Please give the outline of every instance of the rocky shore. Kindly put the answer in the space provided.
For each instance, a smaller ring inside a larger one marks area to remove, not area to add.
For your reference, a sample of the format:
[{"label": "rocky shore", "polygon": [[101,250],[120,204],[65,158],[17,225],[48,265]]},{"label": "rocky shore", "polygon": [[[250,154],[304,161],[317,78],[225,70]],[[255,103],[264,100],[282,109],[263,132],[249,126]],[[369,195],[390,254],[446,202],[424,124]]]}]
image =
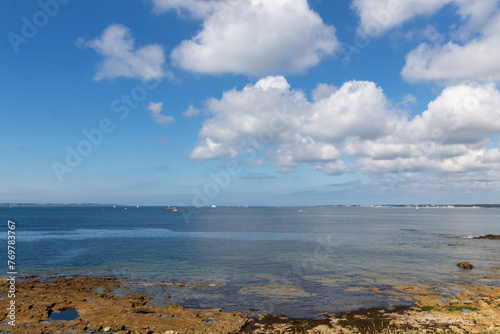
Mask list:
[{"label": "rocky shore", "polygon": [[[188,333],[305,333],[313,334],[390,333],[404,332],[415,333],[451,332],[458,333],[500,333],[500,287],[477,284],[470,286],[455,285],[451,288],[462,292],[452,298],[441,296],[433,285],[397,286],[385,290],[371,289],[374,293],[389,294],[396,299],[415,301],[415,306],[407,308],[361,310],[339,314],[324,313],[320,315],[320,320],[306,319],[291,319],[281,315],[261,315],[254,317],[237,312],[223,312],[219,309],[200,310],[186,309],[179,305],[159,306],[149,306],[150,297],[140,293],[129,293],[126,280],[86,277],[68,277],[46,278],[33,276],[20,279],[16,282],[15,327],[9,325],[9,284],[6,279],[1,279],[0,300],[0,331],[7,333],[140,333],[161,334]],[[500,273],[492,275],[489,280],[500,281]]]}]

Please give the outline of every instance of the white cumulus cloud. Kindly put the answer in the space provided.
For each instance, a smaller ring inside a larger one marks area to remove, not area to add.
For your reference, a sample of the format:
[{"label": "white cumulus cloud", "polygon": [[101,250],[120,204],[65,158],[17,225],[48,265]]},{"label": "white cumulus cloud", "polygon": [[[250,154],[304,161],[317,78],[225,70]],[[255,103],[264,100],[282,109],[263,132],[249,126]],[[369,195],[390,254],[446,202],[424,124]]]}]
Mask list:
[{"label": "white cumulus cloud", "polygon": [[190,154],[190,158],[199,160],[233,158],[244,155],[247,150],[264,146],[271,148],[265,153],[271,164],[286,167],[292,167],[302,163],[312,164],[323,170],[328,163],[328,172],[347,170],[339,164],[330,165],[340,159],[341,153],[337,145],[342,145],[346,137],[354,137],[366,139],[375,138],[387,134],[398,118],[392,110],[381,89],[371,82],[359,81],[350,81],[338,88],[321,84],[323,94],[316,94],[317,101],[309,102],[302,91],[292,89],[285,78],[281,76],[269,76],[258,81],[253,85],[249,85],[241,90],[226,91],[221,99],[211,99],[206,102],[207,109],[213,116],[205,121],[199,134],[200,140],[197,146]]},{"label": "white cumulus cloud", "polygon": [[441,94],[429,104],[427,110],[410,120],[400,119],[390,135],[381,137],[374,140],[362,140],[358,138],[349,138],[346,142],[344,152],[351,156],[361,158],[351,167],[367,174],[402,173],[426,172],[431,173],[449,173],[453,172],[470,173],[482,171],[500,170],[500,161],[497,154],[498,150],[492,141],[493,136],[500,134],[500,91],[492,84],[483,84],[472,83],[457,85],[445,88]]},{"label": "white cumulus cloud", "polygon": [[200,114],[200,110],[196,108],[191,105],[190,105],[187,110],[186,110],[181,114],[185,117],[194,117]]},{"label": "white cumulus cloud", "polygon": [[112,24],[105,29],[100,37],[94,39],[84,43],[85,46],[93,49],[104,58],[98,67],[94,80],[113,79],[120,77],[137,78],[144,80],[158,79],[169,75],[164,68],[165,58],[163,50],[161,46],[157,44],[153,44],[140,47],[135,47],[135,41],[132,37],[129,29],[123,25],[117,24]]},{"label": "white cumulus cloud", "polygon": [[418,17],[435,15],[446,6],[448,11],[458,15],[457,23],[450,25],[449,40],[443,42],[444,36],[433,27],[429,26],[423,31],[416,30],[408,32],[407,37],[424,34],[433,44],[423,43],[409,53],[406,58],[406,63],[401,73],[406,80],[411,82],[424,81],[456,81],[463,80],[500,81],[500,57],[495,56],[500,53],[500,9],[498,0],[479,0],[475,1],[465,0],[354,0],[353,7],[357,12],[360,18],[359,30],[370,37],[381,36],[389,30],[399,26]]},{"label": "white cumulus cloud", "polygon": [[163,102],[159,102],[155,103],[151,101],[148,105],[147,109],[151,111],[151,115],[155,122],[160,124],[164,124],[173,122],[174,118],[171,116],[166,115],[162,114]]},{"label": "white cumulus cloud", "polygon": [[500,81],[500,57],[496,56],[500,53],[500,13],[496,15],[480,34],[480,36],[463,43],[452,41],[442,45],[430,45],[426,43],[421,44],[407,55],[406,59],[406,63],[401,73],[406,80],[411,81],[440,80],[465,80]]},{"label": "white cumulus cloud", "polygon": [[471,28],[480,26],[497,10],[498,4],[497,0],[477,0],[473,1],[467,0],[364,0],[353,0],[352,6],[356,11],[360,18],[359,30],[370,36],[379,36],[391,29],[399,26],[418,17],[434,15],[440,10],[447,5],[451,5],[464,22],[466,22]]},{"label": "white cumulus cloud", "polygon": [[500,174],[500,153],[494,138],[500,134],[500,92],[494,84],[463,83],[445,88],[437,98],[429,104],[426,110],[412,118],[405,116],[388,101],[381,88],[372,82],[364,81],[349,81],[338,87],[319,85],[321,92],[317,92],[313,101],[309,101],[303,91],[292,89],[283,76],[269,76],[239,90],[226,91],[220,99],[211,99],[206,102],[206,109],[211,115],[204,123],[199,133],[199,142],[189,155],[190,159],[201,160],[234,158],[249,161],[259,161],[259,165],[281,166],[285,172],[302,164],[310,165],[314,169],[332,175],[360,172],[375,177],[387,175],[404,175],[407,179],[421,172],[428,181],[447,173],[457,173],[462,181],[477,180],[479,174],[490,175],[483,180]]},{"label": "white cumulus cloud", "polygon": [[378,36],[393,28],[401,25],[405,22],[419,16],[433,14],[447,4],[453,2],[453,0],[365,0],[354,0],[352,5],[360,17],[360,25],[359,29],[364,33],[370,36]]},{"label": "white cumulus cloud", "polygon": [[363,81],[349,81],[329,96],[314,103],[303,121],[303,130],[307,133],[312,135],[319,136],[329,141],[337,142],[341,141],[350,136],[358,136],[362,138],[374,138],[386,133],[389,131],[396,119],[385,96],[381,88],[376,86],[373,82]]},{"label": "white cumulus cloud", "polygon": [[190,13],[194,17],[203,18],[202,30],[190,40],[186,40],[174,49],[171,56],[175,64],[189,71],[210,74],[231,73],[257,75],[285,73],[300,73],[317,64],[325,57],[333,55],[339,46],[335,33],[335,28],[324,24],[320,16],[310,9],[307,0],[241,0],[197,1],[193,0],[184,2],[169,0],[154,0],[155,8],[163,11],[173,9]]},{"label": "white cumulus cloud", "polygon": [[494,84],[483,84],[472,83],[468,84],[460,84],[445,88],[439,97],[430,103],[427,110],[420,115],[415,116],[411,123],[406,130],[406,134],[419,139],[432,140],[440,142],[459,144],[477,143],[490,136],[499,133],[500,129],[500,93]]}]

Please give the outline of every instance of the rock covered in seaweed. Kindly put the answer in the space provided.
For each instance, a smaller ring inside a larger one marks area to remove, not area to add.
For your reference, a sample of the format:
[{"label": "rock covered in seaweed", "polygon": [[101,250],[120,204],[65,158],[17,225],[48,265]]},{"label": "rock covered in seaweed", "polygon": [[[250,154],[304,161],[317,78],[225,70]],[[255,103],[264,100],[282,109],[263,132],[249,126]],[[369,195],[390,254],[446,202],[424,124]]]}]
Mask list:
[{"label": "rock covered in seaweed", "polygon": [[500,235],[486,234],[488,235],[478,236],[480,237],[476,237],[473,239],[481,239],[496,240],[500,240]]}]

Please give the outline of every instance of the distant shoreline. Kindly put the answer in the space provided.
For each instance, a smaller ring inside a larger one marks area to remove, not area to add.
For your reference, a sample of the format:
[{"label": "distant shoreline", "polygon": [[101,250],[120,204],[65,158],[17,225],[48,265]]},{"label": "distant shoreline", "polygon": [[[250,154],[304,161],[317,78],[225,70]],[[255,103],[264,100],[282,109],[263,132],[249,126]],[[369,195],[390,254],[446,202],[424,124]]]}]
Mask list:
[{"label": "distant shoreline", "polygon": [[[426,208],[500,208],[500,204],[384,204],[380,205],[376,204],[366,205],[349,204],[343,205],[338,204],[336,205],[304,205],[282,206],[276,205],[272,206],[258,205],[249,205],[244,207],[251,208],[258,208],[260,207],[275,208],[281,207],[286,208],[353,208],[359,207],[360,208],[414,208],[418,207],[419,209]],[[0,207],[135,207],[138,205],[116,204],[83,203],[0,203]],[[139,205],[138,207],[148,208],[165,207],[169,205]],[[220,207],[227,208],[225,207],[234,208],[242,207],[244,206],[232,205],[220,205]],[[178,208],[191,208],[196,206],[190,206],[172,205]]]}]

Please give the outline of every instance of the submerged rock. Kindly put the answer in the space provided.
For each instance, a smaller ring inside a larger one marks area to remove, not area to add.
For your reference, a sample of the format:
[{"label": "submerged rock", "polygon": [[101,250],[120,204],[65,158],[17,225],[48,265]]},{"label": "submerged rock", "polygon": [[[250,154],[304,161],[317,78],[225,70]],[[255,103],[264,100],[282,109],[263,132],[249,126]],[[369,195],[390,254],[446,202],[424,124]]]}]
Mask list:
[{"label": "submerged rock", "polygon": [[307,297],[312,296],[301,288],[296,286],[284,285],[277,284],[275,285],[252,285],[241,288],[239,291],[240,294],[249,294],[288,300],[289,299],[294,299],[302,297]]},{"label": "submerged rock", "polygon": [[458,265],[457,266],[463,269],[472,269],[475,267],[469,262],[460,262],[456,264]]}]

